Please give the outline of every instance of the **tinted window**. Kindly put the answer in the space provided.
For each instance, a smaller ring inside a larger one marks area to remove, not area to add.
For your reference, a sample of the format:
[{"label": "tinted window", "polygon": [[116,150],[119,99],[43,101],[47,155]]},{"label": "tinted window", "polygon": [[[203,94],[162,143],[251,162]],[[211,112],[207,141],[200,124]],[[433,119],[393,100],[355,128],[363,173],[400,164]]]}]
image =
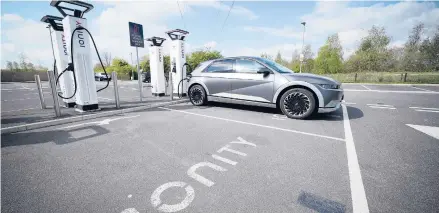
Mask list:
[{"label": "tinted window", "polygon": [[259,63],[255,61],[250,60],[238,59],[237,61],[236,59],[236,64],[235,68],[236,72],[245,73],[258,73],[256,72],[265,67]]},{"label": "tinted window", "polygon": [[206,72],[232,72],[233,70],[233,60],[221,60],[223,61],[218,61],[214,62],[207,68]]},{"label": "tinted window", "polygon": [[259,60],[260,60],[268,66],[273,69],[280,73],[294,73],[294,71],[290,70],[290,69],[275,62],[265,58],[259,58]]}]

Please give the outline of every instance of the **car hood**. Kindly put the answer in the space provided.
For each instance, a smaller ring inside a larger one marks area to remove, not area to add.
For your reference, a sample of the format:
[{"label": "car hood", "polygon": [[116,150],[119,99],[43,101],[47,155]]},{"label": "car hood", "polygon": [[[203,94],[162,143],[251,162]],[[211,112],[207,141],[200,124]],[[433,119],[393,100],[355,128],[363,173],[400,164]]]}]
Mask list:
[{"label": "car hood", "polygon": [[341,84],[337,81],[331,78],[314,74],[306,73],[295,73],[291,74],[282,74],[284,77],[290,81],[304,81],[309,83],[318,84],[335,84],[339,85]]}]

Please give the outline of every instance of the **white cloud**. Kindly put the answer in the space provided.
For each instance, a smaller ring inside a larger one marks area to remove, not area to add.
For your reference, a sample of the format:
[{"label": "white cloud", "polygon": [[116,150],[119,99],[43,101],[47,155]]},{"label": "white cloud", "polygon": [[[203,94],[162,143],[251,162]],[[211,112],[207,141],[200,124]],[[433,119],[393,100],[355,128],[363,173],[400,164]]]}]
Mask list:
[{"label": "white cloud", "polygon": [[[350,7],[348,2],[318,2],[312,12],[301,17],[301,21],[306,21],[306,25],[305,44],[311,44],[316,52],[330,34],[338,33],[344,50],[344,56],[345,58],[352,54],[359,44],[362,38],[367,35],[367,31],[374,25],[385,27],[387,34],[392,37],[392,46],[401,46],[407,38],[410,31],[415,24],[421,22],[425,23],[425,34],[432,35],[436,28],[439,22],[439,8],[435,7],[434,2],[402,2],[386,5],[382,3],[377,3],[368,7]],[[264,32],[268,34],[286,38],[293,38],[300,39],[302,29],[302,25],[298,23],[292,27],[286,26],[279,28],[247,26],[245,29],[249,31]],[[242,49],[248,50],[246,47]]]},{"label": "white cloud", "polygon": [[246,26],[245,25],[244,30],[254,32],[259,32],[266,33],[272,35],[284,37],[289,38],[301,38],[302,36],[302,31],[299,31],[302,29],[295,29],[291,27],[287,26],[285,26],[282,28],[264,27]]},{"label": "white cloud", "polygon": [[23,21],[24,19],[21,17],[15,14],[4,14],[1,18],[2,21],[9,22]]},{"label": "white cloud", "polygon": [[213,49],[217,46],[217,42],[213,41],[211,41],[204,44],[205,49],[206,48],[210,48]]},{"label": "white cloud", "polygon": [[273,57],[274,58],[278,52],[280,52],[283,59],[287,60],[291,60],[292,55],[295,49],[296,50],[300,51],[303,44],[299,43],[283,43],[285,44],[280,44],[271,46],[264,48],[258,48],[246,47],[227,50],[226,50],[221,53],[227,56],[259,56],[263,53],[265,53]]},{"label": "white cloud", "polygon": [[226,3],[228,4],[221,3],[215,0],[207,0],[203,1],[185,1],[185,4],[190,4],[196,6],[204,6],[213,7],[213,8],[227,12],[231,11],[229,12],[232,14],[244,16],[251,20],[259,19],[258,18],[258,17],[255,13],[248,9],[244,7],[237,5],[236,6],[237,2],[235,2],[235,3],[232,10],[230,10],[231,4],[232,3]]}]

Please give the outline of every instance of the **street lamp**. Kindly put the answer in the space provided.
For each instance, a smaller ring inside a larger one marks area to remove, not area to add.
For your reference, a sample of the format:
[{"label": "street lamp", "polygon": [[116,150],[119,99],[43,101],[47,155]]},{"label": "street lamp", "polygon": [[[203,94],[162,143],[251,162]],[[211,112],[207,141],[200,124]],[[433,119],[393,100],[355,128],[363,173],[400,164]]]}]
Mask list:
[{"label": "street lamp", "polygon": [[302,22],[301,24],[302,24],[304,28],[303,29],[303,34],[302,45],[302,49],[301,53],[302,52],[300,56],[300,74],[302,71],[302,67],[304,56],[303,49],[304,51],[304,38],[305,30],[306,22]]}]

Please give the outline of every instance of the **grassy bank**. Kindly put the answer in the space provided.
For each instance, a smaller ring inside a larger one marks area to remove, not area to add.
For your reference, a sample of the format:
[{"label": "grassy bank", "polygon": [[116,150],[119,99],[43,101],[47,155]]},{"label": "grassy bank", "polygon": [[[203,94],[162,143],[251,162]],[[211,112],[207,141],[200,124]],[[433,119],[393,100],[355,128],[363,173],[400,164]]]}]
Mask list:
[{"label": "grassy bank", "polygon": [[325,74],[325,75],[343,83],[409,83],[430,84],[439,84],[439,72],[409,72],[405,73],[397,72],[375,72],[373,73],[347,73],[329,74]]}]

